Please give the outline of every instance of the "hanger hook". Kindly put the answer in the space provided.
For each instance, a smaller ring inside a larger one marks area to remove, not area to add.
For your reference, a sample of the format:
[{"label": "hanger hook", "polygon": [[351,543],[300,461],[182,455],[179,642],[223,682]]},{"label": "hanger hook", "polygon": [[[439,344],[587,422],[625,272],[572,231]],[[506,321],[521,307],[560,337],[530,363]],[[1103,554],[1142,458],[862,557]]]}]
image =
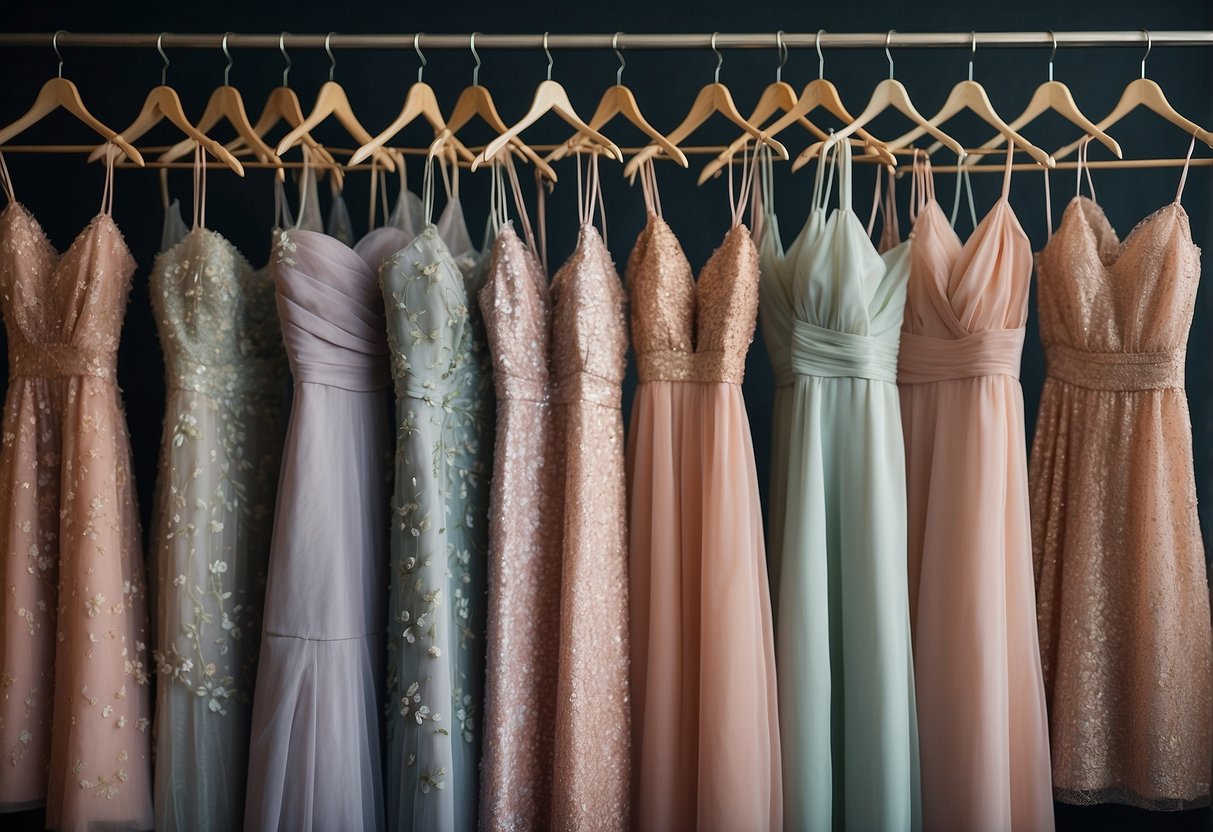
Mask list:
[{"label": "hanger hook", "polygon": [[156,46],[157,50],[163,61],[161,80],[161,86],[166,85],[166,80],[167,70],[170,64],[169,58],[165,52],[162,43],[166,33],[162,32],[157,39]]},{"label": "hanger hook", "polygon": [[61,34],[66,34],[67,30],[57,30],[52,37],[52,47],[58,59],[58,77],[63,78],[63,67],[64,61],[57,44],[58,38]]},{"label": "hanger hook", "polygon": [[815,47],[819,62],[819,80],[824,80],[824,59],[821,47],[821,37],[825,30],[823,29],[819,29],[816,34],[815,41]]},{"label": "hanger hook", "polygon": [[622,74],[626,66],[626,62],[619,44],[619,39],[622,32],[616,32],[612,39],[612,47],[619,61],[619,66],[617,70],[617,85],[622,85]]},{"label": "hanger hook", "polygon": [[424,69],[427,63],[427,61],[419,46],[419,39],[423,33],[417,32],[414,36],[414,48],[420,62],[417,75],[417,83],[422,83]]},{"label": "hanger hook", "polygon": [[779,58],[779,62],[776,75],[777,82],[782,81],[782,71],[788,60],[788,50],[783,40],[784,30],[778,30],[776,34],[776,41]]},{"label": "hanger hook", "polygon": [[329,32],[326,36],[324,44],[324,48],[330,60],[329,77],[330,82],[334,79],[335,63],[335,58],[331,48],[331,40],[335,32]]},{"label": "hanger hook", "polygon": [[547,58],[547,80],[551,81],[554,60],[549,48],[549,32],[545,31],[543,35],[543,49]]},{"label": "hanger hook", "polygon": [[976,32],[971,30],[971,49],[968,64],[968,80],[973,81],[974,60],[977,46]]},{"label": "hanger hook", "polygon": [[714,32],[711,37],[710,45],[716,56],[717,60],[714,76],[714,82],[719,84],[719,78],[721,67],[723,63],[723,58],[722,54],[717,47],[717,40],[719,32]]},{"label": "hanger hook", "polygon": [[894,62],[890,50],[893,35],[895,34],[895,30],[890,29],[886,35],[885,52],[889,67],[889,78],[891,81],[894,77]]},{"label": "hanger hook", "polygon": [[228,61],[224,71],[224,86],[228,86],[230,71],[234,63],[233,59],[228,48],[228,42],[231,32],[226,32],[223,36],[221,43],[221,47],[224,54]]},{"label": "hanger hook", "polygon": [[1052,49],[1048,63],[1048,79],[1051,83],[1054,79],[1054,61],[1058,47],[1058,43],[1055,31],[1049,30],[1049,34],[1052,42]]},{"label": "hanger hook", "polygon": [[286,63],[282,76],[282,87],[289,87],[288,80],[289,73],[292,67],[292,61],[285,47],[285,37],[289,32],[284,31],[280,34],[279,45],[280,51]]},{"label": "hanger hook", "polygon": [[1146,51],[1141,60],[1141,78],[1146,79],[1146,62],[1152,48],[1152,39],[1149,30],[1143,29],[1142,31],[1145,37],[1147,46]]},{"label": "hanger hook", "polygon": [[476,62],[473,71],[473,86],[479,86],[478,76],[481,65],[481,60],[476,50],[475,45],[476,32],[472,32],[469,41],[469,48]]}]

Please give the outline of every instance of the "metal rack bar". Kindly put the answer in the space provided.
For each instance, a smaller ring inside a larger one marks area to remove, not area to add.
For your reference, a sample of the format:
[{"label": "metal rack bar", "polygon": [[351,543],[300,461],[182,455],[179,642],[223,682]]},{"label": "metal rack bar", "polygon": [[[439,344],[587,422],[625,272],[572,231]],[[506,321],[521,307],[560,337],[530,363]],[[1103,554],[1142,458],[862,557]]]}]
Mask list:
[{"label": "metal rack bar", "polygon": [[[63,33],[58,38],[59,47],[114,48],[154,48],[161,33]],[[1146,45],[1147,37],[1144,30],[1055,32],[1057,45],[1063,47],[1121,47]],[[621,34],[617,37],[620,49],[710,49],[713,33],[687,34]],[[894,32],[890,46],[895,49],[966,48],[972,44],[973,32]],[[415,34],[331,34],[330,46],[335,49],[412,49]],[[977,42],[982,49],[997,47],[1049,47],[1055,42],[1048,31],[1026,32],[976,32]],[[476,34],[476,49],[543,49],[545,36],[540,34]],[[822,48],[885,48],[888,33],[825,33],[819,37]],[[1191,31],[1149,31],[1152,46],[1185,47],[1213,46],[1213,31],[1195,30]],[[598,34],[548,34],[547,47],[554,49],[611,49],[614,33]],[[719,48],[777,48],[776,33],[717,33],[716,44]],[[219,49],[225,34],[165,34],[162,43],[165,48]],[[468,49],[470,34],[420,34],[419,44],[422,49]],[[280,48],[280,34],[229,34],[229,48]],[[0,46],[50,47],[54,32],[38,33],[0,33]],[[285,34],[285,45],[291,48],[323,48],[328,34]],[[812,48],[818,40],[816,32],[784,32],[781,40],[787,47]]]}]

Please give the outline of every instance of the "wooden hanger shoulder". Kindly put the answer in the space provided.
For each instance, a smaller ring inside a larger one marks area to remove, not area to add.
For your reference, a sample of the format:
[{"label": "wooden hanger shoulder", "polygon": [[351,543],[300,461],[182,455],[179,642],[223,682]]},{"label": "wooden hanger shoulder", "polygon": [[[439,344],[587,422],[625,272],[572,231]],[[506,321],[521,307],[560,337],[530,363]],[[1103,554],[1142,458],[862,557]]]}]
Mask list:
[{"label": "wooden hanger shoulder", "polygon": [[115,131],[103,124],[92,115],[84,104],[75,84],[68,79],[57,77],[49,80],[44,84],[30,109],[20,118],[0,130],[0,147],[8,143],[15,137],[57,109],[63,109],[120,150],[135,164],[141,167],[145,164],[142,155]]}]

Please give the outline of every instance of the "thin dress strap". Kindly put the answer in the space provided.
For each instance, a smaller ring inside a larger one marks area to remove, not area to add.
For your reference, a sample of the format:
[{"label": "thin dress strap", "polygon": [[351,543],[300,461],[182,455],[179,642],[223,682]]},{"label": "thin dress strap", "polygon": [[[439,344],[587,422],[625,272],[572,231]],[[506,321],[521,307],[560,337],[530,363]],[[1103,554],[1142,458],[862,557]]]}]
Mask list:
[{"label": "thin dress strap", "polygon": [[1047,235],[1047,240],[1051,239],[1053,227],[1051,205],[1050,178],[1050,169],[1046,166],[1042,166],[1044,178],[1044,189]]},{"label": "thin dress strap", "polygon": [[194,187],[193,212],[193,228],[205,227],[206,164],[205,157],[205,152],[200,143],[195,142],[193,174]]},{"label": "thin dress strap", "polygon": [[1005,201],[1009,200],[1010,188],[1013,164],[1013,157],[1014,147],[1012,143],[1008,141],[1007,146],[1007,150],[1004,168],[1004,173],[1001,196],[1001,200]]},{"label": "thin dress strap", "polygon": [[428,156],[424,164],[422,190],[424,227],[430,226],[432,222],[434,199],[434,172],[435,156]]},{"label": "thin dress strap", "polygon": [[852,152],[849,142],[845,141],[837,142],[839,160],[837,168],[839,191],[839,207],[848,211],[853,210],[852,193]]},{"label": "thin dress strap", "polygon": [[[883,217],[882,240],[889,238],[895,238],[900,242],[900,233],[899,222],[896,207],[895,176],[890,168],[882,165],[877,167],[872,208],[866,230],[869,237],[873,234],[878,213]],[[882,190],[881,186],[882,174],[887,186]]]},{"label": "thin dress strap", "polygon": [[662,217],[662,210],[654,163],[652,159],[648,159],[640,166],[640,178],[647,214],[658,217]]},{"label": "thin dress strap", "polygon": [[107,141],[105,154],[106,162],[106,175],[101,202],[100,213],[108,216],[112,215],[115,159],[119,151],[112,142]]},{"label": "thin dress strap", "polygon": [[739,227],[742,223],[758,166],[758,154],[761,143],[756,143],[753,154],[743,152],[743,162],[741,174],[741,182],[735,197],[730,164],[729,187],[729,197],[732,214],[732,227]]},{"label": "thin dress strap", "polygon": [[2,153],[0,153],[0,183],[9,203],[16,202],[15,194],[6,162]]},{"label": "thin dress strap", "polygon": [[[579,226],[584,227],[592,224],[595,210],[598,210],[601,223],[601,231],[605,244],[606,238],[605,213],[601,190],[598,160],[598,154],[590,153],[586,164],[585,185],[583,190],[581,163],[581,153],[577,151],[577,182]],[[538,187],[543,187],[541,182]]]},{"label": "thin dress strap", "polygon": [[811,210],[825,209],[832,192],[834,173],[838,152],[836,144],[832,145],[827,143],[820,154],[814,181],[814,186]]},{"label": "thin dress strap", "polygon": [[1088,147],[1091,139],[1089,135],[1081,140],[1077,156],[1076,175],[1076,197],[1081,195],[1081,187],[1084,170],[1090,193],[1090,198],[1093,202],[1097,202],[1096,194],[1094,188],[1089,166],[1087,164]]},{"label": "thin dress strap", "polygon": [[[546,203],[547,191],[540,173],[536,169],[535,174],[535,180],[537,199],[537,213],[536,220],[538,231],[538,255],[545,274],[548,274],[546,216]],[[520,190],[518,198],[521,200]]]},{"label": "thin dress strap", "polygon": [[964,163],[967,154],[962,153],[957,162],[957,178],[952,211],[949,220],[950,224],[954,229],[958,215],[962,190],[966,192],[971,217],[972,227],[975,228],[977,224],[976,208],[971,185],[971,177]]},{"label": "thin dress strap", "polygon": [[1183,169],[1181,175],[1178,186],[1175,199],[1176,204],[1180,203],[1188,174],[1196,140],[1196,133],[1194,132],[1188,148]]}]

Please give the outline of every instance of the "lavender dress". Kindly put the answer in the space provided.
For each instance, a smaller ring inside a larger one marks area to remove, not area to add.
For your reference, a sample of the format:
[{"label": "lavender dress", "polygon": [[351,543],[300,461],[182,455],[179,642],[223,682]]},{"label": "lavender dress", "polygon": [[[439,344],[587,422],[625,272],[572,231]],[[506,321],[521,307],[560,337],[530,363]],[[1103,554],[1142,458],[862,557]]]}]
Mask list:
[{"label": "lavender dress", "polygon": [[270,559],[261,656],[255,692],[245,822],[247,830],[381,830],[384,824],[381,772],[379,687],[383,671],[389,495],[387,469],[391,435],[388,419],[389,378],[383,303],[375,273],[381,260],[408,242],[404,231],[390,227],[373,230],[352,249],[326,234],[294,228],[280,234],[272,268],[285,344],[296,386],[284,453]]}]

